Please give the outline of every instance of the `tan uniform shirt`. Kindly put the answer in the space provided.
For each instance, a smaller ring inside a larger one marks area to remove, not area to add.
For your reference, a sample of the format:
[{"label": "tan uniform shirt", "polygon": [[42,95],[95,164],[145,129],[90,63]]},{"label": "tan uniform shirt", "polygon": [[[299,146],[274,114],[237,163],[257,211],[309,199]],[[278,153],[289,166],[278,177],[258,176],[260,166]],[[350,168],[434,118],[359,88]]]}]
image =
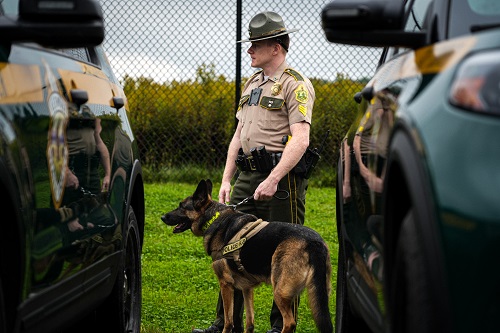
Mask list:
[{"label": "tan uniform shirt", "polygon": [[[315,98],[314,88],[309,80],[296,71],[288,67],[287,63],[283,62],[273,75],[266,80],[262,70],[256,73],[245,83],[236,116],[241,123],[242,127],[240,138],[244,153],[248,155],[253,147],[265,146],[268,152],[281,152],[284,148],[282,137],[290,134],[290,125],[303,121],[311,124],[312,111]],[[257,92],[256,88],[262,89],[256,102]],[[252,99],[252,91],[256,92]]]},{"label": "tan uniform shirt", "polygon": [[357,130],[356,135],[359,135],[361,139],[360,149],[362,154],[376,154],[386,158],[387,152],[387,148],[390,132],[392,125],[389,120],[389,112],[390,112],[388,104],[381,101],[376,97],[364,115]]}]

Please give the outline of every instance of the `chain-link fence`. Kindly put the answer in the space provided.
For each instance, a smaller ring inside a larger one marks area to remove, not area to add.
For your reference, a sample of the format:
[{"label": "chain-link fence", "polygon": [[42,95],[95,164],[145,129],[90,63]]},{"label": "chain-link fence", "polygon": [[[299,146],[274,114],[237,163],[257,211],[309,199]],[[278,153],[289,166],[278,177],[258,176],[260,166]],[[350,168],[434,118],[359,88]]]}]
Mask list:
[{"label": "chain-link fence", "polygon": [[208,176],[221,178],[226,155],[226,151],[235,127],[235,106],[243,83],[257,69],[250,67],[250,58],[246,52],[249,45],[235,42],[248,37],[247,29],[249,21],[256,13],[267,10],[278,12],[283,18],[287,27],[301,29],[291,35],[291,45],[287,60],[289,65],[311,79],[315,87],[316,97],[311,130],[311,144],[318,147],[326,131],[331,130],[314,178],[322,185],[334,186],[334,171],[338,155],[338,144],[355,116],[357,106],[352,98],[363,86],[375,70],[380,50],[332,44],[326,41],[321,25],[321,10],[328,1],[277,0],[272,2],[259,0],[228,0],[201,2],[191,0],[143,1],[123,0],[119,1],[102,1],[106,27],[105,47],[110,61],[127,94],[130,110],[130,118],[139,146],[141,158],[150,180],[176,180],[195,181]]}]

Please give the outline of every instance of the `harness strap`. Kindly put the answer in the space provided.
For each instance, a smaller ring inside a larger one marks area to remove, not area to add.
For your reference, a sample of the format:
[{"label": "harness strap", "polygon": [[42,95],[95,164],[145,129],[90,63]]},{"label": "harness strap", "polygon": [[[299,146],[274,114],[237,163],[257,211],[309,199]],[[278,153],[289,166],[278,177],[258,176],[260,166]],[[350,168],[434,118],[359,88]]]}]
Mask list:
[{"label": "harness strap", "polygon": [[219,254],[212,255],[212,259],[220,258],[233,259],[238,268],[239,271],[244,274],[250,276],[246,271],[244,267],[241,263],[240,254],[241,249],[247,240],[254,236],[270,223],[262,220],[261,218],[257,220],[247,224],[231,239],[227,245],[223,247],[222,252],[222,256],[219,250]]}]

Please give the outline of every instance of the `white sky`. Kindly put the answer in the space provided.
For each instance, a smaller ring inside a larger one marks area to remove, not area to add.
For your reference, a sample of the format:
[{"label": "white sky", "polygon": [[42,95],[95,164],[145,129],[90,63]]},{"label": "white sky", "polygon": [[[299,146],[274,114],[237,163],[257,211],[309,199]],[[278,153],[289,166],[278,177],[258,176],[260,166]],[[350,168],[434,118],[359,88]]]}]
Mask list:
[{"label": "white sky", "polygon": [[[193,79],[197,68],[202,64],[214,64],[216,73],[224,75],[231,80],[235,78],[236,44],[236,1],[226,0],[201,2],[192,0],[101,0],[105,17],[106,37],[104,44],[110,61],[119,79],[126,74],[133,77],[143,76],[152,78],[158,82]],[[321,10],[328,0],[312,0],[308,1],[290,0],[257,1],[243,1],[242,38],[246,39],[248,23],[256,13],[266,10],[276,11],[283,17],[287,28],[300,28],[298,32],[291,34],[291,46],[287,60],[289,64],[307,76],[329,80],[334,80],[339,72],[354,78],[373,75],[378,58],[379,50],[332,44],[327,41],[321,28]],[[245,53],[249,43],[242,43],[242,76],[248,76],[256,70],[250,67],[249,56]]]}]

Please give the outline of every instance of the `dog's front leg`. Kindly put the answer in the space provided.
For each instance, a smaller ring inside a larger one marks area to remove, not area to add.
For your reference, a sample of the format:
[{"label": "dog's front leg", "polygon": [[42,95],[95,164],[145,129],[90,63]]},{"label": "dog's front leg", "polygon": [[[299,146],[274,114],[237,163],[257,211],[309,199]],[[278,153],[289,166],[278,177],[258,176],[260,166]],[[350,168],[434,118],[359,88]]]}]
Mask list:
[{"label": "dog's front leg", "polygon": [[234,309],[234,280],[231,274],[230,275],[230,270],[225,259],[221,259],[213,262],[212,266],[218,278],[223,303],[224,315],[224,328],[222,333],[231,333],[234,327],[233,317]]},{"label": "dog's front leg", "polygon": [[225,281],[219,280],[219,283],[223,302],[224,314],[224,329],[222,333],[231,333],[234,327],[233,319],[234,307],[234,287]]},{"label": "dog's front leg", "polygon": [[243,289],[244,304],[245,308],[246,320],[246,333],[253,333],[254,331],[254,309],[253,288]]}]

